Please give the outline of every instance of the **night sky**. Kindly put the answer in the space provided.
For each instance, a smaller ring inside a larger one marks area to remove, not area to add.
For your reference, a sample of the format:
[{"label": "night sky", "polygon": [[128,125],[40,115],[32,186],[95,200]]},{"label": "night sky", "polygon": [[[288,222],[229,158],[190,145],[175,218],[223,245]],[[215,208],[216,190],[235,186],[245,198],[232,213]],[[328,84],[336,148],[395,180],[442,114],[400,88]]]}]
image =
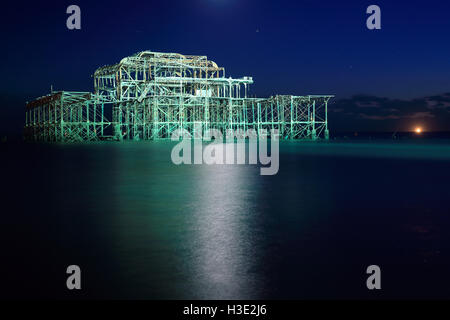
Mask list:
[{"label": "night sky", "polygon": [[[446,1],[392,1],[280,0],[276,1],[256,0],[232,0],[96,1],[74,1],[45,2],[10,2],[1,6],[2,48],[1,52],[2,70],[0,100],[3,111],[0,121],[0,134],[20,133],[24,122],[25,102],[48,93],[51,85],[57,90],[93,91],[93,71],[102,65],[117,63],[121,58],[143,50],[205,55],[226,69],[226,75],[234,77],[253,76],[254,82],[250,94],[263,97],[275,94],[335,94],[336,98],[330,107],[330,127],[332,131],[386,131],[409,130],[418,124],[431,131],[450,131],[450,93],[450,31],[450,4]],[[368,30],[366,26],[366,8],[373,4],[379,5],[382,13],[382,30]],[[67,30],[66,25],[66,7],[76,3],[81,9],[81,30]]]}]

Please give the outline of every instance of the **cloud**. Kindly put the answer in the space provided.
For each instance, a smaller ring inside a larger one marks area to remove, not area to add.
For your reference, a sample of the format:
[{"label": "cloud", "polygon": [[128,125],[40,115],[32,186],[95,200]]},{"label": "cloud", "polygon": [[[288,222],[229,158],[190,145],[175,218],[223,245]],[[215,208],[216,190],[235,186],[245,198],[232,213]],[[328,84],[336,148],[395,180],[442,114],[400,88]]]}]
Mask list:
[{"label": "cloud", "polygon": [[364,113],[360,113],[359,116],[364,119],[377,120],[399,119],[416,119],[429,118],[433,118],[436,116],[435,115],[428,111],[424,112],[416,112],[411,114],[399,115],[390,114],[381,116],[382,115],[369,115]]},{"label": "cloud", "polygon": [[435,115],[428,111],[426,112],[417,112],[411,115],[407,116],[407,118],[415,119],[422,118],[434,118],[435,116]]},{"label": "cloud", "polygon": [[330,124],[333,125],[333,123],[342,124],[342,128],[353,127],[362,130],[394,130],[400,126],[406,130],[416,123],[423,123],[437,130],[450,130],[450,93],[443,93],[445,94],[424,97],[409,100],[388,98],[366,95],[356,95],[349,98],[333,100],[329,107]]},{"label": "cloud", "polygon": [[360,113],[359,116],[360,118],[374,120],[381,120],[396,119],[400,119],[400,116],[394,115],[379,116],[375,115],[368,115],[364,113]]},{"label": "cloud", "polygon": [[425,98],[426,104],[428,109],[450,109],[450,93],[447,93],[442,95],[436,96],[427,97]]},{"label": "cloud", "polygon": [[438,109],[446,109],[450,110],[450,92],[442,95],[409,100],[392,99],[366,95],[356,95],[351,98],[337,100],[330,107],[330,111],[333,112],[348,114],[356,114],[359,118],[374,120],[399,119],[406,118],[414,119],[425,118],[432,118],[436,117],[435,111]]},{"label": "cloud", "polygon": [[356,104],[358,107],[363,108],[367,108],[380,107],[380,103],[376,101],[357,101]]}]

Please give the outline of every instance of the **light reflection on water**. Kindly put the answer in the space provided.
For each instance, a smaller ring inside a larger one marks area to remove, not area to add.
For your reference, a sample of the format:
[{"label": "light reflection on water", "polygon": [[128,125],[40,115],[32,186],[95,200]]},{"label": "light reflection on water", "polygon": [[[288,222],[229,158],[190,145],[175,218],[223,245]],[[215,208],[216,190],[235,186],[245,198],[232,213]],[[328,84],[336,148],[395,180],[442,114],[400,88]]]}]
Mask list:
[{"label": "light reflection on water", "polygon": [[[402,233],[405,224],[414,218],[416,224],[423,220],[420,209],[431,201],[438,204],[439,193],[430,194],[425,190],[428,180],[439,183],[436,175],[413,177],[409,173],[421,162],[382,160],[390,158],[392,147],[379,145],[371,149],[366,145],[348,144],[344,146],[288,143],[281,146],[279,174],[271,177],[259,175],[259,166],[237,165],[173,165],[170,160],[171,143],[129,143],[104,151],[108,161],[98,162],[92,161],[101,154],[89,154],[87,176],[92,178],[89,191],[78,192],[81,201],[80,212],[89,208],[82,219],[86,239],[99,241],[90,257],[84,250],[80,255],[89,267],[105,270],[108,277],[96,285],[101,288],[107,279],[112,289],[100,295],[144,298],[227,299],[292,298],[361,296],[358,273],[361,266],[374,259],[389,264],[413,263],[417,252],[402,260],[392,243],[401,243],[400,247],[409,248],[416,239]],[[420,146],[395,151],[401,156],[419,155],[426,157]],[[401,198],[413,198],[417,204],[402,208]],[[86,175],[75,171],[74,178],[86,185]],[[357,291],[358,295],[341,291],[341,287],[349,287],[349,292]],[[426,250],[443,250],[427,243]],[[422,181],[415,189],[409,179]],[[75,184],[72,189],[82,189],[81,185]],[[398,225],[389,234],[391,224]],[[80,213],[67,216],[72,220]],[[389,214],[380,219],[380,212]],[[435,145],[425,150],[437,150]],[[405,195],[399,199],[399,189]],[[382,227],[373,222],[381,221]]]},{"label": "light reflection on water", "polygon": [[[17,273],[17,248],[22,248],[20,266],[35,266],[31,271],[23,267],[24,273],[33,272],[26,285],[32,281],[43,297],[73,297],[64,288],[64,271],[68,264],[78,264],[82,267],[85,297],[114,298],[166,299],[349,298],[369,297],[361,281],[367,266],[375,261],[389,270],[387,280],[391,286],[383,289],[383,297],[422,297],[424,293],[435,292],[437,297],[445,297],[450,283],[447,270],[450,263],[450,225],[447,200],[450,196],[449,145],[399,145],[376,143],[305,144],[280,142],[280,170],[276,176],[260,176],[259,166],[237,165],[175,165],[170,162],[171,143],[142,142],[138,143],[49,146],[19,146],[6,160],[5,184],[9,184],[14,193],[6,193],[5,199],[23,193],[23,180],[28,182],[26,201],[17,201],[17,215],[5,215],[5,238],[19,241],[5,253],[5,262],[11,261],[10,274]],[[21,294],[35,291],[22,289],[16,280],[9,288]],[[16,176],[23,171],[24,180]],[[31,167],[28,159],[35,159]]]},{"label": "light reflection on water", "polygon": [[218,299],[253,298],[258,295],[258,288],[253,285],[259,280],[251,276],[250,272],[258,262],[258,253],[254,251],[258,246],[255,230],[257,226],[257,212],[252,211],[253,205],[257,200],[259,189],[254,181],[258,171],[246,166],[207,166],[199,170],[198,177],[192,187],[192,211],[194,226],[192,231],[194,259],[197,278],[195,292],[202,298],[214,297]]},{"label": "light reflection on water", "polygon": [[171,152],[165,143],[156,148],[158,155],[137,144],[130,147],[134,156],[125,151],[117,154],[114,159],[115,170],[111,177],[111,194],[112,210],[106,217],[102,214],[99,223],[110,232],[105,242],[113,245],[111,252],[114,261],[128,287],[134,282],[141,294],[153,297],[226,299],[257,298],[261,289],[255,285],[261,281],[258,273],[250,274],[258,262],[258,245],[257,241],[258,213],[255,209],[260,189],[256,182],[259,172],[258,166],[238,165],[207,165],[177,166],[164,159]]}]

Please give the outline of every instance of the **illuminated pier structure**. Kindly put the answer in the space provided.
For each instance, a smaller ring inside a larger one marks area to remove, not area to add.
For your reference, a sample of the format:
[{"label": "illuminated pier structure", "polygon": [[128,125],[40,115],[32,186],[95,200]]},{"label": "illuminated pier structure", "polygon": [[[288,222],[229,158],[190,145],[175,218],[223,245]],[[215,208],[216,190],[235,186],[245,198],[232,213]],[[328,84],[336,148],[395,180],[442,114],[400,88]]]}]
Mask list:
[{"label": "illuminated pier structure", "polygon": [[194,134],[194,125],[202,124],[202,130],[218,129],[225,133],[227,129],[254,129],[258,133],[263,129],[279,129],[280,139],[304,139],[313,140],[329,138],[327,112],[328,102],[332,95],[308,95],[304,96],[278,95],[267,98],[248,98],[249,86],[254,83],[252,77],[234,78],[224,76],[226,70],[204,56],[183,55],[176,53],[167,53],[144,51],[123,59],[118,64],[101,67],[94,72],[94,93],[84,92],[56,91],[27,103],[24,133],[25,138],[32,141],[67,142],[109,140],[153,140],[170,138],[173,131],[181,127]]}]

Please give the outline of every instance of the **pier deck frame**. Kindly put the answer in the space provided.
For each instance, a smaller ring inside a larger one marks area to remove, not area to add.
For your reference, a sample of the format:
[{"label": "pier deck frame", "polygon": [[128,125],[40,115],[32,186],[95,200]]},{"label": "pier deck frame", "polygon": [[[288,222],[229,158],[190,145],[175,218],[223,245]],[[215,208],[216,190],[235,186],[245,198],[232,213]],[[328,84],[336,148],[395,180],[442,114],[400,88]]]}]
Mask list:
[{"label": "pier deck frame", "polygon": [[[310,95],[304,96],[278,95],[267,98],[249,98],[249,88],[253,81],[252,77],[235,78],[225,77],[225,69],[203,56],[182,55],[177,53],[165,53],[144,51],[132,56],[124,58],[117,64],[98,68],[94,74],[94,93],[59,91],[37,99],[27,104],[25,130],[25,137],[30,140],[63,142],[92,141],[109,138],[117,140],[154,140],[170,138],[174,130],[182,128],[195,135],[194,128],[201,124],[203,133],[209,129],[218,129],[225,133],[227,129],[240,130],[254,129],[258,134],[263,130],[278,129],[281,139],[302,139],[313,140],[329,138],[327,113],[328,103],[333,95]],[[105,115],[105,111],[109,116],[109,120]]]}]

